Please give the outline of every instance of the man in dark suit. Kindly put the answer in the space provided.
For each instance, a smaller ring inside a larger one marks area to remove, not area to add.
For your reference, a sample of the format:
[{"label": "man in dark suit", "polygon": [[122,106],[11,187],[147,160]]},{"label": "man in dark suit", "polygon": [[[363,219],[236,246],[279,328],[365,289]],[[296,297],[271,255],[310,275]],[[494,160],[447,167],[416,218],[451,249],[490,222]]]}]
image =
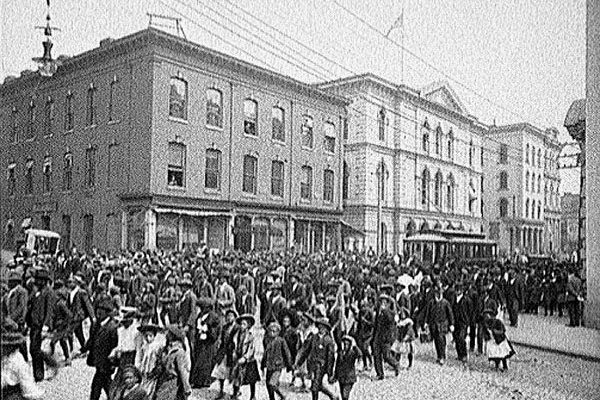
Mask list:
[{"label": "man in dark suit", "polygon": [[[3,316],[7,317],[16,324],[18,332],[24,333],[26,328],[26,322],[28,299],[28,291],[21,285],[22,281],[22,274],[16,271],[12,271],[9,275],[8,280],[8,286],[9,290],[4,299],[2,306],[2,310]],[[23,342],[20,346],[20,351],[26,361],[28,360],[27,347],[26,342]]]},{"label": "man in dark suit", "polygon": [[425,312],[425,322],[429,325],[431,334],[433,339],[439,364],[443,365],[446,358],[446,333],[454,331],[454,317],[450,303],[443,297],[443,289],[439,286],[437,286],[434,291],[435,295],[434,299],[427,305]]},{"label": "man in dark suit", "polygon": [[459,360],[465,362],[467,359],[467,348],[466,343],[467,329],[469,328],[472,318],[472,305],[469,297],[464,294],[464,288],[461,282],[455,285],[455,297],[452,305],[452,309],[454,316],[454,320],[455,326],[453,336],[456,347],[457,355]]},{"label": "man in dark suit", "polygon": [[33,274],[34,282],[32,294],[29,301],[27,319],[30,330],[30,352],[32,359],[33,372],[35,381],[39,382],[44,379],[44,364],[47,364],[56,371],[57,364],[53,357],[43,352],[41,348],[43,336],[49,333],[53,328],[53,311],[56,301],[56,297],[53,291],[49,286],[50,276],[47,269],[42,268],[35,270]]},{"label": "man in dark suit", "polygon": [[[68,298],[68,304],[73,314],[72,323],[73,331],[79,343],[81,348],[83,348],[86,342],[83,330],[83,321],[87,318],[89,318],[92,325],[96,321],[93,306],[86,288],[84,279],[80,275],[76,275],[68,281],[68,286],[70,290]],[[72,336],[70,339],[72,345]]]},{"label": "man in dark suit", "polygon": [[289,307],[297,312],[304,312],[308,310],[308,302],[309,300],[307,294],[306,286],[300,282],[298,274],[292,273],[290,276],[290,282],[288,298],[289,300]]},{"label": "man in dark suit", "polygon": [[178,306],[179,312],[178,324],[186,333],[190,345],[193,349],[195,341],[196,321],[198,314],[197,305],[197,298],[192,289],[193,285],[192,281],[188,279],[183,279],[180,284],[183,294]]},{"label": "man in dark suit", "polygon": [[568,326],[572,327],[576,327],[580,326],[581,320],[581,306],[580,302],[582,301],[582,282],[580,278],[576,275],[574,271],[571,271],[568,276],[566,287],[566,301],[568,309],[569,317],[570,321]]},{"label": "man in dark suit", "polygon": [[306,360],[307,369],[311,376],[311,390],[312,400],[318,400],[318,396],[319,392],[323,393],[332,400],[337,398],[323,384],[323,379],[326,374],[331,381],[333,378],[335,355],[335,344],[330,334],[331,326],[327,318],[321,318],[316,321],[319,332],[310,336],[306,341],[301,350],[293,369],[297,370]]},{"label": "man in dark suit", "polygon": [[374,364],[378,380],[384,379],[383,361],[385,361],[394,368],[397,377],[399,370],[397,362],[391,354],[391,347],[396,338],[396,332],[395,313],[391,310],[392,298],[383,293],[380,297],[380,306],[375,317],[372,346],[374,359]]},{"label": "man in dark suit", "polygon": [[508,274],[508,279],[505,290],[506,305],[510,320],[510,325],[514,327],[518,327],[518,315],[521,302],[520,295],[521,291],[517,279],[515,270],[511,269]]},{"label": "man in dark suit", "polygon": [[249,292],[247,287],[242,284],[238,289],[236,296],[236,304],[235,306],[237,311],[241,314],[250,314],[254,315],[254,300]]},{"label": "man in dark suit", "polygon": [[112,351],[118,344],[118,336],[117,332],[118,324],[113,318],[114,308],[113,303],[110,299],[106,299],[98,304],[97,311],[97,316],[98,322],[92,326],[90,337],[85,349],[89,351],[87,359],[87,365],[95,367],[96,371],[93,378],[91,386],[90,400],[99,400],[102,390],[104,390],[108,398],[111,382],[111,377],[114,371],[114,367],[109,357]]}]

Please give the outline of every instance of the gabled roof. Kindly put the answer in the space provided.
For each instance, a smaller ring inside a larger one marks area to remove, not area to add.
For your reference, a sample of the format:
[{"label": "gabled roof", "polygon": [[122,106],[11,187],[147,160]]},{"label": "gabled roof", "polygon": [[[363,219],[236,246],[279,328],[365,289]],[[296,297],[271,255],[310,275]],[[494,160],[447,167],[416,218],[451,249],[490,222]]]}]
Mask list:
[{"label": "gabled roof", "polygon": [[447,81],[436,81],[421,89],[421,94],[424,98],[437,103],[460,114],[468,115],[468,112],[466,108],[455,92]]}]

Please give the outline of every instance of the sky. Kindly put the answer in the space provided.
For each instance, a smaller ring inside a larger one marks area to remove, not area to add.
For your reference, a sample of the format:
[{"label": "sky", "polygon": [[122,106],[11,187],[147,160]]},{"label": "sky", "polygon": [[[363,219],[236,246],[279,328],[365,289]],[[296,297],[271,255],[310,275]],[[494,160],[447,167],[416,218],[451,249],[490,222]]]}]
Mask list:
[{"label": "sky", "polygon": [[[393,81],[417,88],[439,80],[447,80],[470,113],[485,123],[505,124],[526,121],[543,129],[553,126],[559,128],[561,142],[572,142],[563,125],[565,114],[572,101],[585,96],[585,0],[380,0],[374,1],[344,0],[51,0],[52,23],[62,30],[55,33],[53,55],[75,55],[98,46],[100,40],[109,37],[118,38],[148,27],[148,12],[180,18],[187,39],[311,83],[343,77],[358,73],[371,72]],[[30,58],[41,55],[42,31],[33,28],[45,24],[46,0],[0,0],[0,82],[8,75],[18,75],[22,70],[37,68]],[[562,170],[562,192],[578,192],[578,170]],[[378,31],[385,33],[400,18],[402,27],[392,31],[389,36],[396,45],[352,16],[336,3],[353,12]],[[176,34],[173,28],[160,28]]]}]

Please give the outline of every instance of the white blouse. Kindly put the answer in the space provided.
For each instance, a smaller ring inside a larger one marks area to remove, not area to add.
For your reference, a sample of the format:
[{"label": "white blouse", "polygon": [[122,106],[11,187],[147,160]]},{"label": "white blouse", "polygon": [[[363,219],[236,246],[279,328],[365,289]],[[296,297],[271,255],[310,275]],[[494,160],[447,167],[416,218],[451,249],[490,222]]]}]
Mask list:
[{"label": "white blouse", "polygon": [[18,351],[14,351],[13,353],[2,358],[1,367],[1,387],[4,388],[8,386],[15,386],[20,385],[23,397],[27,399],[42,399],[45,393],[35,382],[33,375],[29,365],[24,359],[23,355]]}]

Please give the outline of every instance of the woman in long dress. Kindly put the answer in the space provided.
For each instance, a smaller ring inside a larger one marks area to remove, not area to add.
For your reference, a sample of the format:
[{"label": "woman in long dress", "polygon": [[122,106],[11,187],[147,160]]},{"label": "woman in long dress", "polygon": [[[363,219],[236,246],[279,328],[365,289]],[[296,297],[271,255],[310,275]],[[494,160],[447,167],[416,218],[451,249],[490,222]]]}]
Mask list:
[{"label": "woman in long dress", "polygon": [[495,310],[484,310],[485,321],[484,322],[485,329],[484,334],[484,338],[486,341],[486,351],[489,361],[493,361],[497,371],[499,368],[501,362],[503,371],[508,370],[508,359],[514,355],[515,351],[506,336],[506,329],[503,323],[500,319],[494,317],[495,313]]},{"label": "woman in long dress", "polygon": [[200,314],[197,320],[197,327],[196,344],[194,348],[194,354],[192,358],[192,370],[190,378],[190,383],[193,388],[198,388],[209,387],[213,380],[211,374],[214,364],[220,331],[220,319],[218,315],[214,310],[214,302],[208,298],[201,298],[197,300],[200,308]]},{"label": "woman in long dress", "polygon": [[185,345],[186,339],[185,334],[181,329],[174,325],[167,326],[166,346],[161,356],[161,360],[157,367],[158,378],[154,398],[156,400],[186,400],[191,393],[191,387],[189,384],[190,363],[186,352]]},{"label": "woman in long dress", "polygon": [[233,353],[233,366],[231,376],[232,383],[234,388],[233,398],[238,397],[240,387],[246,385],[250,385],[250,400],[255,400],[255,388],[256,382],[260,381],[260,377],[257,362],[255,359],[254,338],[250,329],[254,324],[255,320],[251,314],[243,314],[236,320],[240,328],[234,336],[234,343],[235,349]]},{"label": "woman in long dress", "polygon": [[153,397],[158,377],[154,373],[159,358],[164,345],[160,340],[157,340],[157,333],[163,330],[162,328],[153,324],[139,326],[138,329],[143,336],[143,342],[136,352],[135,366],[140,372],[142,377],[140,385],[145,391],[150,399]]},{"label": "woman in long dress", "polygon": [[220,399],[224,398],[224,381],[227,379],[231,380],[231,368],[233,365],[233,355],[235,348],[233,338],[239,329],[239,325],[235,322],[238,316],[235,310],[226,310],[225,317],[225,323],[221,332],[220,339],[220,343],[215,360],[216,365],[213,369],[211,376],[219,382],[219,393],[216,399]]}]

